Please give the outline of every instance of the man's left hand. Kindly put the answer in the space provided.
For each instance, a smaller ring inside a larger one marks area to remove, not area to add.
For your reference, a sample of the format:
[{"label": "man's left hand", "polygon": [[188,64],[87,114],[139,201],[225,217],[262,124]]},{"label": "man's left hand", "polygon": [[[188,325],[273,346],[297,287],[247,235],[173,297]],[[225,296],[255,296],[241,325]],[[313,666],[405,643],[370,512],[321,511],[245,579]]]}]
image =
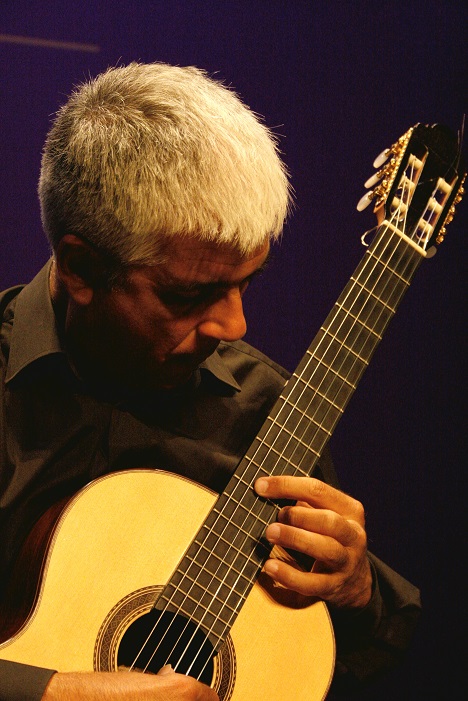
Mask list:
[{"label": "man's left hand", "polygon": [[303,595],[317,597],[338,608],[363,608],[369,602],[372,592],[372,575],[367,553],[367,542],[363,504],[355,499],[317,479],[306,477],[277,476],[261,478],[255,484],[256,493],[266,498],[295,500],[297,504],[280,509],[277,522],[266,527],[266,537],[270,543],[301,552],[315,559],[311,572],[304,572],[278,559],[269,559],[263,569],[278,583]]}]

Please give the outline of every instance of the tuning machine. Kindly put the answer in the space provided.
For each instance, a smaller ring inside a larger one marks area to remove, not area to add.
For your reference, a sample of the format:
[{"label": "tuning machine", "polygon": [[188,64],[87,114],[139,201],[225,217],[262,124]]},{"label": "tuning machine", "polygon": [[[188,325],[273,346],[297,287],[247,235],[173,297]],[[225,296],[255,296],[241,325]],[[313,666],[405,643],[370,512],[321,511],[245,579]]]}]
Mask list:
[{"label": "tuning machine", "polygon": [[357,205],[357,210],[362,211],[368,207],[373,201],[375,203],[374,210],[378,209],[386,199],[390,190],[407,145],[413,131],[412,127],[394,144],[390,148],[386,149],[379,154],[372,164],[378,171],[365,181],[364,188],[371,188],[362,196]]}]

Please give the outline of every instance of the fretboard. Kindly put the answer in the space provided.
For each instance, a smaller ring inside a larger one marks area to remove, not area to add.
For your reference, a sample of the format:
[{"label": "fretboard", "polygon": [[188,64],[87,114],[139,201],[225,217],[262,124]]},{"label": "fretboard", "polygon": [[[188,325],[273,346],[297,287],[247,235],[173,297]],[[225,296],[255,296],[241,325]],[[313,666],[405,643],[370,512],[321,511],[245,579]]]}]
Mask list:
[{"label": "fretboard", "polygon": [[278,504],[257,497],[253,489],[254,480],[263,475],[310,475],[398,306],[422,258],[420,251],[385,222],[378,230],[375,238],[327,318],[238,467],[156,604],[157,608],[181,613],[198,623],[208,636],[215,649],[224,641],[240,609],[272,548],[263,537],[266,526],[276,519]]}]

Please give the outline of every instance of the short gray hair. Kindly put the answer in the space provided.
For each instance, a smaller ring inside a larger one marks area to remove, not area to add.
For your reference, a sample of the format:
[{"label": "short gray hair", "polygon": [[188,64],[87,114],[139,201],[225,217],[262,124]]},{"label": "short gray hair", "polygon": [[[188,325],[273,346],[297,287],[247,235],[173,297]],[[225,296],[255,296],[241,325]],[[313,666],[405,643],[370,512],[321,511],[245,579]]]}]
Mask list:
[{"label": "short gray hair", "polygon": [[75,233],[107,253],[123,266],[156,263],[159,245],[167,236],[184,235],[231,246],[246,255],[280,235],[290,204],[290,190],[286,169],[280,157],[276,137],[232,90],[195,67],[177,67],[159,63],[148,64],[132,63],[126,66],[111,68],[96,78],[77,87],[58,113],[45,143],[39,186],[43,226],[54,251],[65,233]]}]

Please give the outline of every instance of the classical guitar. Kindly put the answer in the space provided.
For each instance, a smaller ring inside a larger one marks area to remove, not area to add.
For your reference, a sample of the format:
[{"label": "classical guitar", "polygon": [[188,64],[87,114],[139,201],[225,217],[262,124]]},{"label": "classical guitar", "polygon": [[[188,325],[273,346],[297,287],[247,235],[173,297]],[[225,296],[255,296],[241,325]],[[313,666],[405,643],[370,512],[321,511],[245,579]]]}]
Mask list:
[{"label": "classical guitar", "polygon": [[[268,474],[310,475],[397,307],[421,262],[432,255],[443,238],[457,202],[461,199],[464,176],[456,138],[443,126],[415,125],[373,164],[381,170],[366,184],[374,188],[360,201],[359,210],[372,201],[383,217],[361,261],[221,496],[175,475],[147,470],[130,470],[103,477],[83,489],[65,507],[49,537],[38,583],[34,588],[34,602],[19,628],[0,645],[0,658],[67,671],[133,669],[153,673],[169,661],[175,670],[200,678],[215,687],[222,701],[249,701],[253,699],[317,701],[326,697],[334,667],[334,638],[326,606],[320,601],[311,601],[272,584],[261,569],[271,550],[263,535],[266,526],[276,519],[278,504],[255,496],[252,485],[258,476]],[[275,548],[274,555],[294,562],[291,555]]]}]

